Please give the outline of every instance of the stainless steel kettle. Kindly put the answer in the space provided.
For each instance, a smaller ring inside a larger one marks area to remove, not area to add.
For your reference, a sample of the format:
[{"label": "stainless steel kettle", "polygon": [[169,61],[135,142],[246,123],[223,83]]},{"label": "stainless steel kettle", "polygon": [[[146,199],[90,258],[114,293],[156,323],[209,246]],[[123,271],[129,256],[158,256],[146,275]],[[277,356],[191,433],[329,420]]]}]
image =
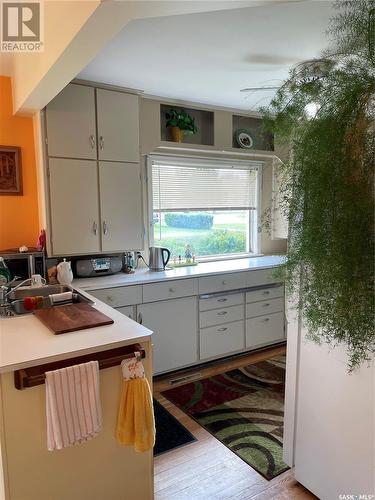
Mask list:
[{"label": "stainless steel kettle", "polygon": [[[165,268],[170,258],[171,252],[167,248],[157,247],[149,247],[149,269],[153,271],[161,271],[165,270]],[[166,254],[166,257],[163,256]]]}]

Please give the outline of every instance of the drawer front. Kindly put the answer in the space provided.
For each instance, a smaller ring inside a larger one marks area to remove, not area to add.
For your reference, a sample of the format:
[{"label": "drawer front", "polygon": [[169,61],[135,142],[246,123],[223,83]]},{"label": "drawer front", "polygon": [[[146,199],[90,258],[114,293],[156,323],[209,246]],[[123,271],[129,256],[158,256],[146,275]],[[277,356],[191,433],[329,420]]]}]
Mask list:
[{"label": "drawer front", "polygon": [[242,350],[244,347],[244,321],[237,321],[239,322],[229,323],[222,326],[218,326],[202,329],[200,331],[200,358],[201,360],[227,354]]},{"label": "drawer front", "polygon": [[113,307],[120,307],[128,305],[132,305],[142,303],[142,286],[127,286],[125,287],[121,287],[111,288],[89,291],[88,293],[92,295],[107,304]]},{"label": "drawer front", "polygon": [[246,304],[246,318],[249,318],[271,313],[280,312],[284,310],[284,298],[277,298],[263,301]]},{"label": "drawer front", "polygon": [[246,287],[246,273],[241,272],[237,273],[232,273],[199,278],[199,293],[201,294],[218,292],[232,290],[240,289]]},{"label": "drawer front", "polygon": [[254,302],[271,299],[275,298],[284,297],[284,285],[279,286],[266,288],[248,292],[246,294],[246,302],[249,303]]},{"label": "drawer front", "polygon": [[252,271],[248,271],[243,274],[246,274],[246,287],[249,287],[265,285],[276,283],[278,283],[280,280],[273,277],[274,268],[267,268],[269,269],[256,270]]},{"label": "drawer front", "polygon": [[198,279],[186,279],[166,282],[161,282],[143,285],[143,301],[144,303],[189,296],[198,295]]},{"label": "drawer front", "polygon": [[123,307],[117,308],[117,310],[131,319],[135,320],[134,307],[132,306],[127,306]]},{"label": "drawer front", "polygon": [[234,306],[215,310],[206,311],[200,313],[200,327],[203,328],[215,325],[219,325],[223,323],[226,323],[243,320],[244,318],[244,309],[243,305]]},{"label": "drawer front", "polygon": [[263,345],[277,341],[285,339],[284,326],[284,312],[277,313],[249,319],[246,320],[246,347],[254,347]]},{"label": "drawer front", "polygon": [[232,294],[219,296],[215,297],[205,298],[200,298],[199,307],[200,311],[206,311],[219,308],[226,307],[243,304],[244,300],[244,296],[243,292],[238,294]]}]

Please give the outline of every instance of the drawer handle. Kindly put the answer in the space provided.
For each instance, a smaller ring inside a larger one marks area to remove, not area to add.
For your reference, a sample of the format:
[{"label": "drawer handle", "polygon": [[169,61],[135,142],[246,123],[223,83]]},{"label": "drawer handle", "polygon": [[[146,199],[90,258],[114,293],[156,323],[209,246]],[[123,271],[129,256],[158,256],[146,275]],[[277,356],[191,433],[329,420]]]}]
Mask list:
[{"label": "drawer handle", "polygon": [[222,282],[222,285],[226,285],[227,283],[224,279]]},{"label": "drawer handle", "polygon": [[112,296],[107,296],[106,299],[108,302],[113,302],[113,300]]},{"label": "drawer handle", "polygon": [[218,299],[217,302],[225,302],[229,299],[225,298],[220,298],[222,299]]},{"label": "drawer handle", "polygon": [[220,328],[216,331],[220,332],[224,332],[228,330],[228,327],[222,327],[224,328]]},{"label": "drawer handle", "polygon": [[270,293],[270,291],[265,291],[264,290],[263,295],[269,295]]},{"label": "drawer handle", "polygon": [[176,292],[175,291],[175,289],[173,288],[169,288],[169,292],[172,293]]},{"label": "drawer handle", "polygon": [[267,303],[263,304],[263,307],[267,307],[270,306],[270,303]]},{"label": "drawer handle", "polygon": [[220,311],[222,312],[218,312],[217,315],[226,315],[227,313],[227,311]]},{"label": "drawer handle", "polygon": [[270,321],[269,320],[269,318],[265,318],[261,321],[266,322]]},{"label": "drawer handle", "polygon": [[142,315],[140,311],[138,314],[138,323],[142,325],[143,321]]}]

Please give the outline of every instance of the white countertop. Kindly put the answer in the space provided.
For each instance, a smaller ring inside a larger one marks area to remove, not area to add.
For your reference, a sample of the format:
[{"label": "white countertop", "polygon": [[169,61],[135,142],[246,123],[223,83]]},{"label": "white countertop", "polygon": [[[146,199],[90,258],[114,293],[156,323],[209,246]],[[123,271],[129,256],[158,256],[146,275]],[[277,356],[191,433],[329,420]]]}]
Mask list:
[{"label": "white countertop", "polygon": [[89,291],[90,290],[131,285],[143,284],[151,282],[156,282],[173,280],[219,274],[252,270],[274,267],[279,265],[285,262],[285,256],[277,255],[265,256],[210,262],[200,263],[196,266],[184,267],[158,272],[150,271],[146,268],[137,269],[134,274],[129,274],[119,273],[114,275],[89,278],[73,279],[72,287],[78,288]]},{"label": "white countertop", "polygon": [[114,320],[113,324],[59,335],[55,335],[32,314],[6,318],[0,318],[0,374],[15,370],[64,359],[106,350],[148,340],[152,332],[148,329],[131,320],[126,316],[95,298],[91,297],[95,302],[94,307]]}]

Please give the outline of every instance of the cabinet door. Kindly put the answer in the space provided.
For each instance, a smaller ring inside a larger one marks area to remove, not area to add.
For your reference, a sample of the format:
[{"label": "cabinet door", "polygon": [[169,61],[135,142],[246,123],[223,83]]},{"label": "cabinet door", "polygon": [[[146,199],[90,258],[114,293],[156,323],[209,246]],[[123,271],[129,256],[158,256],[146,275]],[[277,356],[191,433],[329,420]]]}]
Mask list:
[{"label": "cabinet door", "polygon": [[152,338],[154,347],[153,361],[154,367],[154,373],[160,373],[168,371],[191,364],[197,361],[197,301],[196,297],[185,298],[144,304],[137,307],[137,321],[155,331]]},{"label": "cabinet door", "polygon": [[143,230],[141,185],[139,164],[112,162],[100,162],[99,167],[101,208],[102,251],[115,251],[134,250],[142,248],[142,236]]},{"label": "cabinet door", "polygon": [[134,307],[132,306],[127,306],[123,307],[117,308],[117,310],[131,319],[135,320],[134,313]]},{"label": "cabinet door", "polygon": [[52,244],[53,254],[57,255],[82,254],[100,251],[99,226],[98,188],[97,177],[97,165],[95,161],[85,160],[75,160],[51,158],[49,162],[50,182],[50,204],[52,235]]},{"label": "cabinet door", "polygon": [[48,155],[57,157],[91,159],[96,159],[97,152],[96,143],[95,102],[95,91],[93,88],[80,85],[70,84],[61,91],[46,107],[46,122],[48,146]]},{"label": "cabinet door", "polygon": [[138,96],[124,93],[100,89],[97,89],[97,109],[98,131],[98,151],[100,160],[117,161],[139,162],[139,103]]}]

